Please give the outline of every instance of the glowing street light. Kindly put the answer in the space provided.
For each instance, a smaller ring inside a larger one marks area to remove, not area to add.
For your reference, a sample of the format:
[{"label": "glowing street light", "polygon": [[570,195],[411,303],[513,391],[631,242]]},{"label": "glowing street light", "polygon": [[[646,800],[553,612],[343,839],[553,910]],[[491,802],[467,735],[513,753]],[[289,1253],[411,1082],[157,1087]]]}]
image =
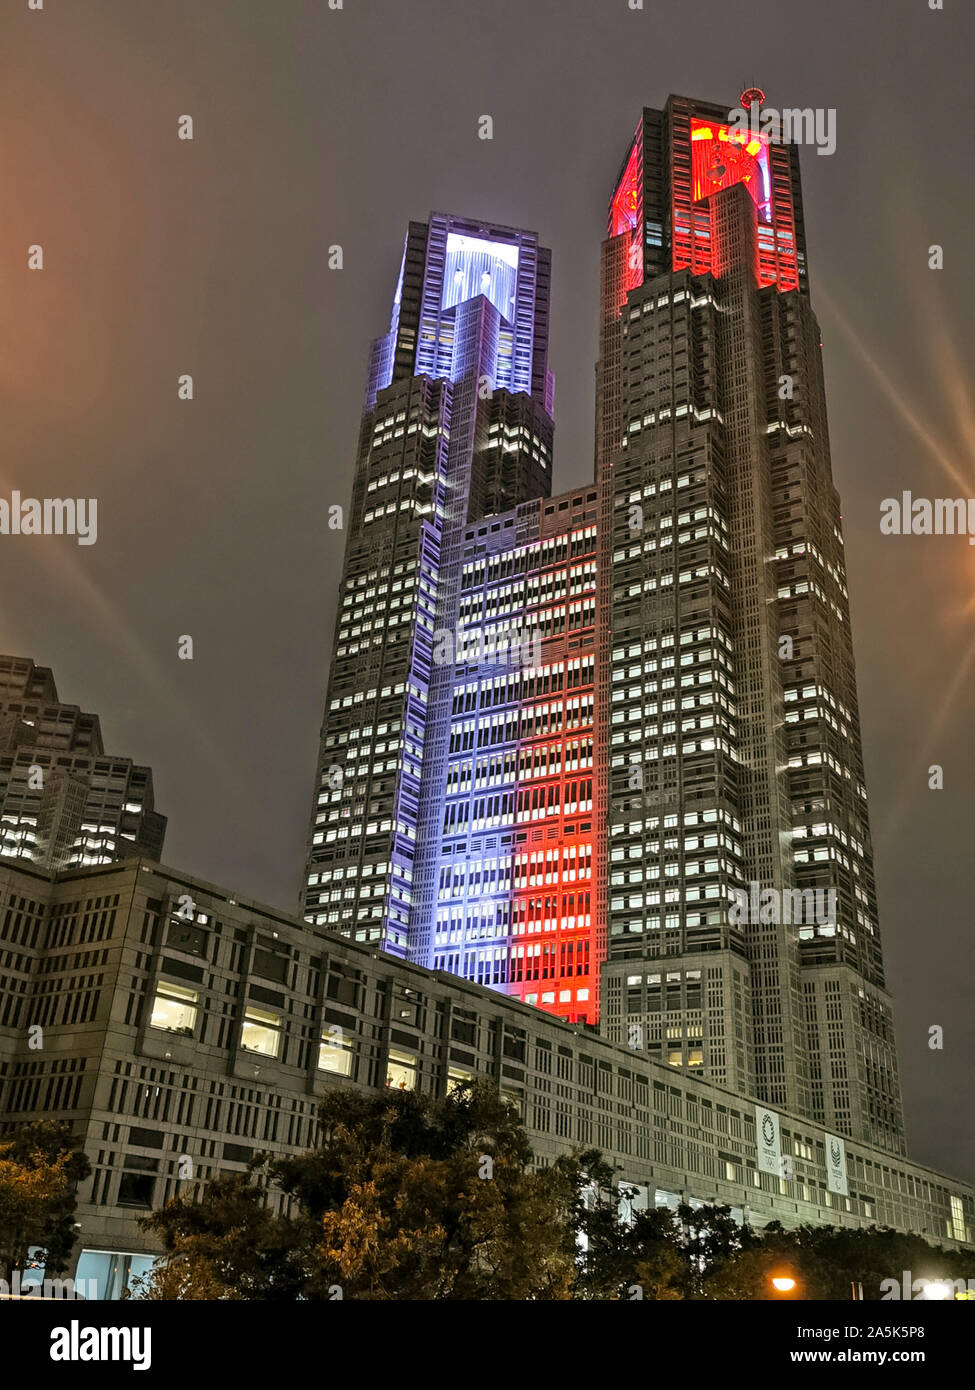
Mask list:
[{"label": "glowing street light", "polygon": [[798,1286],[796,1278],[785,1271],[768,1276],[774,1292],[773,1297],[789,1298],[798,1296]]},{"label": "glowing street light", "polygon": [[940,1281],[932,1281],[925,1284],[923,1290],[923,1298],[926,1300],[933,1300],[942,1301],[951,1299],[953,1295],[953,1285]]}]

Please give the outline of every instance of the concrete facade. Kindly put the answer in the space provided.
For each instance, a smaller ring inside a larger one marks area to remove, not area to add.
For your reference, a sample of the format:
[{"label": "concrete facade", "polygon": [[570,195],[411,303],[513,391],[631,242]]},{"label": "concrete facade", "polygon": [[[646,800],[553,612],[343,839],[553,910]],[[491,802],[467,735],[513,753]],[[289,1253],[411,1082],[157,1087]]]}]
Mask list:
[{"label": "concrete facade", "polygon": [[433,1095],[470,1076],[490,1076],[518,1106],[541,1165],[576,1146],[597,1146],[648,1203],[725,1202],[752,1223],[886,1224],[953,1245],[971,1243],[975,1222],[973,1188],[862,1142],[845,1140],[848,1196],[828,1192],[826,1130],[779,1110],[783,1177],[757,1171],[756,1101],[486,988],[397,959],[145,860],[54,876],[0,862],[0,1122],[5,1130],[51,1114],[71,1122],[93,1165],[79,1202],[81,1273],[92,1273],[93,1260],[152,1254],[136,1218],[188,1186],[224,1171],[242,1171],[253,1152],[297,1153],[313,1145],[318,1098],[331,1086],[353,1086],[371,1092],[407,1085]]}]

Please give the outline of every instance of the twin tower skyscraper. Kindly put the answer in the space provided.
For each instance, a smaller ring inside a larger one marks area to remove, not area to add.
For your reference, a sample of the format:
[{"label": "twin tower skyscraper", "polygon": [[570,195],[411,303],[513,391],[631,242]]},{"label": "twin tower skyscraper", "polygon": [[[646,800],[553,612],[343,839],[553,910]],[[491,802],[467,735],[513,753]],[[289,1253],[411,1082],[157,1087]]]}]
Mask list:
[{"label": "twin tower skyscraper", "polygon": [[[891,1008],[883,975],[838,496],[832,481],[818,325],[810,304],[797,147],[734,122],[728,108],[672,95],[662,110],[644,109],[611,192],[600,279],[594,483],[552,497],[554,381],[549,366],[550,255],[533,233],[447,214],[409,225],[389,331],[373,344],[358,448],[303,890],[305,919],[401,957],[496,988],[714,1082],[897,1153],[905,1147]],[[755,88],[741,95],[745,110],[765,99]]]}]

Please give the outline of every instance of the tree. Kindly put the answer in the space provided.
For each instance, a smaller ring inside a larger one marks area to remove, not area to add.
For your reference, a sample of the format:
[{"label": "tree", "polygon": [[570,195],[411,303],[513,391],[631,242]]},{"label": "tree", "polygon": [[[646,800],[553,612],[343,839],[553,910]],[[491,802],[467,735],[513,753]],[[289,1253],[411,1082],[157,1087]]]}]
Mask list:
[{"label": "tree", "polygon": [[74,1223],[78,1183],[88,1177],[92,1169],[67,1123],[44,1120],[23,1126],[0,1142],[0,1274],[9,1281],[14,1270],[25,1268],[30,1246],[39,1246],[45,1250],[45,1275],[59,1275],[67,1266],[75,1238]]},{"label": "tree", "polygon": [[748,1236],[738,1248],[728,1247],[718,1252],[712,1262],[703,1268],[698,1283],[698,1297],[713,1300],[758,1301],[773,1299],[780,1296],[771,1283],[777,1273],[787,1273],[797,1280],[801,1298],[820,1298],[818,1273],[814,1261],[802,1247],[796,1231],[786,1231],[775,1221],[764,1228],[760,1234],[748,1229]]},{"label": "tree", "polygon": [[[162,1239],[165,1253],[139,1291],[151,1298],[464,1299],[544,1299],[569,1297],[574,1267],[556,1216],[563,1187],[551,1170],[532,1171],[530,1145],[517,1115],[490,1084],[468,1083],[441,1100],[400,1091],[369,1097],[344,1089],[329,1093],[321,1102],[321,1138],[314,1151],[300,1157],[255,1163],[247,1177],[215,1180],[200,1193],[180,1197],[142,1221]],[[291,1211],[276,1215],[267,1204],[276,1194]]]},{"label": "tree", "polygon": [[787,1231],[774,1222],[759,1231],[737,1223],[726,1205],[636,1210],[635,1194],[596,1149],[579,1150],[538,1171],[521,1120],[491,1083],[466,1083],[441,1100],[401,1090],[369,1095],[338,1088],[322,1098],[316,1148],[303,1155],[285,1159],[256,1155],[247,1174],[217,1179],[182,1194],[141,1222],[162,1241],[164,1255],[136,1292],[157,1299],[362,1300],[751,1300],[775,1297],[770,1277],[784,1266],[798,1281],[802,1298],[847,1300],[851,1282],[863,1282],[865,1297],[880,1297],[880,1282],[910,1269],[915,1277],[963,1277],[963,1257],[930,1246],[920,1237],[891,1231],[803,1226]]},{"label": "tree", "polygon": [[883,1282],[894,1278],[900,1286],[904,1272],[910,1272],[912,1279],[967,1278],[971,1271],[970,1257],[960,1252],[948,1250],[931,1244],[920,1235],[876,1226],[864,1228],[801,1226],[793,1233],[818,1292],[807,1296],[828,1299],[849,1299],[851,1284],[862,1285],[863,1298],[878,1301],[884,1294]]},{"label": "tree", "polygon": [[638,1190],[618,1181],[614,1171],[597,1150],[584,1150],[558,1159],[553,1167],[562,1184],[560,1215],[564,1241],[573,1253],[576,1270],[571,1292],[572,1298],[589,1300],[646,1299],[680,1299],[687,1282],[688,1264],[681,1245],[681,1230],[674,1214],[667,1209],[623,1211],[623,1201],[629,1205]]},{"label": "tree", "polygon": [[159,1300],[245,1300],[292,1301],[302,1294],[307,1275],[307,1262],[302,1253],[303,1235],[300,1224],[274,1213],[266,1206],[266,1185],[257,1166],[250,1173],[221,1176],[187,1194],[181,1193],[163,1208],[140,1220],[141,1225],[161,1240],[165,1254],[149,1274],[133,1282],[136,1296]]},{"label": "tree", "polygon": [[273,1165],[279,1182],[320,1224],[316,1275],[308,1288],[311,1296],[326,1297],[338,1285],[345,1297],[377,1299],[532,1299],[566,1297],[572,1272],[554,1216],[554,1185],[549,1175],[531,1170],[531,1150],[517,1114],[488,1082],[465,1083],[441,1101],[404,1092],[367,1099],[336,1090],[324,1099],[321,1111],[323,1142],[309,1164],[297,1159]]},{"label": "tree", "polygon": [[630,1237],[633,1259],[631,1289],[638,1289],[643,1300],[672,1300],[686,1298],[689,1280],[687,1255],[678,1238],[679,1226],[672,1212],[665,1208],[641,1211],[636,1215]]},{"label": "tree", "polygon": [[797,1281],[802,1299],[844,1301],[851,1299],[851,1284],[862,1285],[863,1298],[876,1300],[883,1296],[883,1280],[895,1279],[900,1287],[903,1271],[911,1271],[911,1278],[939,1279],[965,1278],[969,1267],[966,1255],[931,1245],[921,1236],[880,1227],[860,1228],[803,1225],[786,1231],[775,1221],[758,1233],[752,1232],[739,1250],[727,1249],[703,1268],[699,1296],[707,1299],[758,1300],[777,1298],[770,1280],[778,1270],[787,1270]]}]

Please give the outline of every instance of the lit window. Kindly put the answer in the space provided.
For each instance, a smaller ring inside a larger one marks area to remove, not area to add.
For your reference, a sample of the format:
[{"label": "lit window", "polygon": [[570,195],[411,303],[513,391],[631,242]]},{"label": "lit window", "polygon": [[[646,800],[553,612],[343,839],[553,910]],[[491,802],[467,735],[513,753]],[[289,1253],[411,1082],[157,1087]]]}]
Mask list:
[{"label": "lit window", "polygon": [[333,1026],[323,1033],[319,1051],[318,1068],[333,1074],[347,1077],[351,1075],[353,1054],[352,1049],[352,1039],[345,1036],[339,1028]]},{"label": "lit window", "polygon": [[386,1087],[402,1090],[412,1090],[416,1088],[417,1072],[417,1056],[394,1049],[390,1049],[387,1068]]},{"label": "lit window", "polygon": [[191,1035],[195,1027],[198,1010],[199,992],[168,982],[160,981],[154,998],[150,1024],[154,1028]]},{"label": "lit window", "polygon": [[281,1016],[249,1005],[245,1012],[241,1038],[241,1045],[244,1049],[260,1053],[265,1056],[278,1057],[281,1033]]},{"label": "lit window", "polygon": [[460,1086],[466,1083],[474,1081],[475,1077],[474,1073],[460,1068],[452,1067],[448,1069],[447,1088],[447,1094],[449,1095]]}]

